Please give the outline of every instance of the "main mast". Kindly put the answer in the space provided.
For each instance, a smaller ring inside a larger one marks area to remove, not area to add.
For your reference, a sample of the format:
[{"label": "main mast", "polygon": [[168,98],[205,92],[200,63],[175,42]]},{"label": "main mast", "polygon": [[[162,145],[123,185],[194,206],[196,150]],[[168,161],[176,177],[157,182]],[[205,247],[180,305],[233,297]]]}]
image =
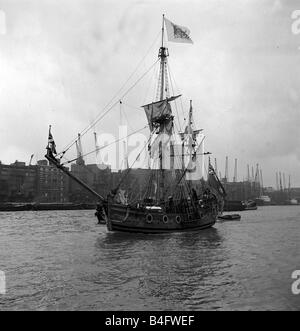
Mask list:
[{"label": "main mast", "polygon": [[[167,87],[167,74],[166,70],[167,64],[168,50],[164,45],[164,25],[165,23],[164,16],[163,14],[162,25],[162,45],[159,51],[160,63],[160,96],[159,100],[162,101],[164,100],[164,94],[165,90],[167,94],[167,88],[165,89],[165,84],[166,86]],[[159,183],[159,202],[164,202],[165,200],[165,174],[164,165],[163,148],[162,143],[160,140],[159,147],[159,160],[160,164],[159,168],[160,172]],[[162,126],[164,126],[164,123],[162,123]]]},{"label": "main mast", "polygon": [[169,55],[168,50],[164,45],[164,29],[165,21],[164,16],[163,14],[162,27],[162,45],[159,50],[160,66],[160,80],[158,88],[159,94],[159,99],[160,101],[164,100],[164,93],[166,92],[167,95],[168,86],[167,69],[167,58]]},{"label": "main mast", "polygon": [[[165,45],[164,36],[166,20],[163,14],[162,25],[162,37],[158,55],[160,63],[158,84],[157,85],[157,89],[156,100],[149,104],[142,106],[144,108],[147,118],[151,134],[158,133],[158,141],[157,145],[158,149],[158,159],[159,163],[157,180],[158,188],[156,199],[158,203],[163,203],[165,199],[165,164],[169,164],[164,156],[164,146],[170,142],[168,141],[164,141],[166,136],[172,137],[173,131],[173,122],[174,118],[172,113],[171,102],[182,95],[179,95],[170,97],[169,92],[169,88],[167,66],[167,59],[169,55],[168,49]],[[149,149],[151,158],[153,154],[150,147]],[[171,158],[171,155],[167,156]]]}]

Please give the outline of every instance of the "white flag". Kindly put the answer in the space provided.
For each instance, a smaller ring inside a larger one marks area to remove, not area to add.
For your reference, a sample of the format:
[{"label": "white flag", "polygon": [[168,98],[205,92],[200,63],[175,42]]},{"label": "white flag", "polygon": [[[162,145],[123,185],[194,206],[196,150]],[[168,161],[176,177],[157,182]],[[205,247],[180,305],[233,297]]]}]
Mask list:
[{"label": "white flag", "polygon": [[167,19],[165,19],[166,28],[167,30],[168,40],[171,42],[185,43],[189,43],[193,44],[193,42],[190,37],[190,30],[187,28],[186,27],[177,25],[173,23]]}]

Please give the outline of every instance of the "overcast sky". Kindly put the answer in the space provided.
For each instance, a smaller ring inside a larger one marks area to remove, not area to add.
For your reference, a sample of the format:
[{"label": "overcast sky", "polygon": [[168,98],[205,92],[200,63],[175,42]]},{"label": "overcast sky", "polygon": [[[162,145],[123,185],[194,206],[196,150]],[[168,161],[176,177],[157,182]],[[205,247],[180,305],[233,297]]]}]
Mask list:
[{"label": "overcast sky", "polygon": [[[171,70],[178,90],[183,94],[182,103],[186,111],[189,107],[188,100],[193,99],[196,123],[206,132],[206,147],[218,159],[220,170],[224,173],[226,155],[230,157],[231,177],[233,170],[234,158],[239,158],[239,179],[246,177],[246,165],[259,163],[263,169],[265,184],[275,186],[275,172],[280,171],[291,174],[293,186],[300,186],[300,36],[292,33],[292,12],[300,7],[298,1],[268,0],[177,0],[109,0],[0,0],[0,161],[10,163],[17,159],[28,162],[31,154],[35,153],[35,159],[42,159],[47,141],[48,124],[52,124],[57,145],[62,148],[93,120],[123,84],[146,54],[136,78],[157,60],[162,14],[175,23],[189,27],[194,44],[169,44]],[[137,91],[124,98],[123,103],[134,107],[124,107],[123,111],[132,128],[140,128],[147,123],[144,114],[138,107],[151,100],[147,84],[138,84]],[[118,106],[94,128],[99,132],[113,132],[115,124],[120,122]]]}]

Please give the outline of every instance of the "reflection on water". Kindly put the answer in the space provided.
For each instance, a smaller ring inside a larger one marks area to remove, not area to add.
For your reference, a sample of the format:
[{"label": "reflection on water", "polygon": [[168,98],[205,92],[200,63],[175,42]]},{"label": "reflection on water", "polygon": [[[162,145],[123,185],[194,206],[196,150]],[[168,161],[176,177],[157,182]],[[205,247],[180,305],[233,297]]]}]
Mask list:
[{"label": "reflection on water", "polygon": [[0,237],[0,270],[6,271],[7,281],[7,296],[0,296],[0,310],[8,309],[71,310],[75,309],[122,310],[179,310],[238,309],[249,310],[268,309],[272,310],[283,309],[297,310],[300,306],[300,298],[291,294],[291,273],[300,267],[300,207],[270,208],[261,209],[243,214],[242,222],[218,223],[214,228],[202,231],[152,235],[144,234],[109,233],[104,226],[96,224],[92,211],[29,212],[25,213],[0,213],[1,232]]}]

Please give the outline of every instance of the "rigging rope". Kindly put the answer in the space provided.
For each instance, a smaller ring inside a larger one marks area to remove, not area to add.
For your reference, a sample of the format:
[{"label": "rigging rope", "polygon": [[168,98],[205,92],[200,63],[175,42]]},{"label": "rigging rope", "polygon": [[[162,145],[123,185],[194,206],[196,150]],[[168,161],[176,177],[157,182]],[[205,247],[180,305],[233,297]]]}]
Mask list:
[{"label": "rigging rope", "polygon": [[[169,76],[170,83],[173,95],[175,95],[175,91],[173,85],[173,81],[171,76],[171,72],[169,63],[167,63],[168,68]],[[179,126],[180,133],[182,131],[179,116],[177,104],[177,100],[174,100],[177,117],[177,119]]]},{"label": "rigging rope", "polygon": [[[147,103],[147,99],[150,89],[153,84],[154,81],[155,83],[155,79],[157,74],[156,70],[157,71],[159,67],[157,64],[153,69],[153,71],[151,79],[150,79],[148,87],[145,90],[145,94],[143,100],[142,98],[143,102],[140,104],[144,104],[143,105]],[[155,100],[154,98],[151,100]]]},{"label": "rigging rope", "polygon": [[152,133],[149,138],[143,148],[137,156],[133,163],[132,164],[127,170],[125,175],[121,179],[117,186],[114,190],[111,191],[113,192],[117,192],[124,181],[124,180],[132,169],[132,168],[137,161],[140,157],[142,153],[148,145],[152,138]]},{"label": "rigging rope", "polygon": [[[103,113],[101,114],[97,117],[96,118],[92,124],[91,124],[85,129],[80,133],[81,137],[82,137],[94,127],[100,120],[104,118],[104,116],[108,114],[110,110],[118,104],[120,99],[122,99],[139,83],[148,73],[156,64],[159,60],[157,60],[138,80],[124,93],[118,101],[117,101]],[[75,139],[70,145],[69,143],[69,147],[65,149],[62,153],[58,153],[63,155],[76,143],[77,139]]]},{"label": "rigging rope", "polygon": [[133,132],[125,137],[120,138],[111,143],[106,145],[102,147],[97,148],[92,151],[89,152],[74,159],[73,159],[61,164],[63,166],[71,163],[77,160],[82,157],[85,157],[106,148],[120,141],[128,138],[133,135],[142,131],[147,128],[148,128],[148,125],[147,125],[142,128],[134,132]]},{"label": "rigging rope", "polygon": [[[160,31],[156,36],[153,42],[134,70],[127,79],[122,86],[117,92],[110,100],[103,109],[103,111],[108,107],[123,89],[137,71],[141,65],[142,64],[152,48],[157,41],[160,35]],[[64,149],[63,152],[59,153],[60,154],[64,155],[68,149],[72,147],[77,139],[73,139]],[[93,124],[92,122],[91,126],[95,126],[96,122]],[[81,133],[86,130],[89,126],[88,127],[84,129]]]},{"label": "rigging rope", "polygon": [[[175,87],[175,89],[176,87],[179,92],[180,90],[177,85],[171,70],[170,65],[168,62],[169,75],[172,82],[174,82]],[[180,98],[181,107],[181,111],[183,118],[184,121],[182,127],[184,127],[184,122],[186,121],[186,117],[184,112],[183,101],[182,103],[182,98]],[[170,60],[169,61],[170,63]]]},{"label": "rigging rope", "polygon": [[[127,89],[125,93],[116,101],[105,111],[97,116],[95,120],[80,133],[81,137],[82,137],[88,132],[102,119],[118,104],[120,99],[122,100],[144,77],[148,74],[157,63],[160,59],[156,60],[154,64],[152,64],[150,68],[145,72],[143,74],[129,89]],[[63,155],[76,143],[77,139],[77,138],[73,140],[72,140],[62,152],[58,153],[58,155]],[[102,109],[105,110],[115,98],[115,95],[110,102]],[[120,92],[123,88],[123,87],[119,90]]]},{"label": "rigging rope", "polygon": [[[185,166],[185,168],[182,174],[182,175],[179,180],[174,189],[175,190],[176,190],[180,183],[184,178],[184,177],[189,170],[189,162],[186,168]],[[185,180],[183,181],[184,185],[187,185],[187,188],[190,193],[191,189],[191,188],[189,183]],[[193,156],[201,155],[206,156],[204,155],[208,155],[208,153],[197,153],[197,150],[194,154],[193,152]],[[165,191],[165,195],[167,194],[171,187],[171,185],[169,185]],[[198,147],[201,146],[205,138],[206,137],[204,137]],[[189,156],[191,154],[183,154],[184,155],[182,156],[187,155]],[[174,162],[176,162],[176,160],[178,159],[174,158]],[[178,171],[182,171],[182,168],[181,170]],[[179,156],[181,155],[176,155]],[[175,154],[174,156],[176,156]]]}]

